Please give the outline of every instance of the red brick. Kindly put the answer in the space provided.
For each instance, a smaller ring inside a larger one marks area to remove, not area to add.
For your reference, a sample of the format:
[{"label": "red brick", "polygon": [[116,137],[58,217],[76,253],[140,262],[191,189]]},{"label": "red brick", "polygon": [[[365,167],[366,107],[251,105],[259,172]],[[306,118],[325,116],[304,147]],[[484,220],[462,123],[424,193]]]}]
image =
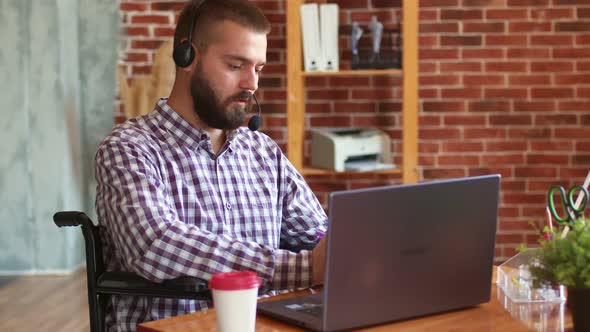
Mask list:
[{"label": "red brick", "polygon": [[344,116],[328,115],[326,116],[314,116],[310,117],[310,123],[312,127],[350,127],[352,123],[350,116]]},{"label": "red brick", "polygon": [[[341,0],[337,3],[341,10],[342,9],[364,9],[369,7],[369,3],[368,0]],[[382,6],[374,6],[377,7],[384,7]],[[391,5],[391,0],[390,3]]]},{"label": "red brick", "polygon": [[507,53],[507,57],[511,59],[518,58],[532,59],[539,58],[550,58],[551,54],[550,50],[546,48],[510,48]]},{"label": "red brick", "polygon": [[505,138],[507,133],[505,129],[501,128],[464,128],[464,135],[465,139],[494,139]]},{"label": "red brick", "polygon": [[563,115],[539,115],[535,116],[535,125],[544,126],[569,125],[577,125],[578,123],[577,115],[569,114]]},{"label": "red brick", "polygon": [[579,98],[590,98],[590,88],[587,88],[577,87],[576,92],[576,97]]},{"label": "red brick", "polygon": [[542,62],[531,62],[531,72],[549,72],[551,73],[556,72],[572,72],[574,69],[574,62],[552,61],[548,62],[547,60]]},{"label": "red brick", "polygon": [[577,8],[577,17],[580,18],[590,18],[590,8]]},{"label": "red brick", "polygon": [[525,19],[529,17],[526,9],[486,9],[486,20],[500,20],[504,21],[511,20]]},{"label": "red brick", "polygon": [[479,152],[483,151],[483,142],[468,142],[462,141],[454,142],[444,141],[442,144],[442,152]]},{"label": "red brick", "polygon": [[465,126],[465,127],[469,126],[473,127],[478,126],[484,126],[486,123],[486,117],[483,115],[465,114],[467,115],[449,115],[444,115],[444,125],[447,126]]},{"label": "red brick", "polygon": [[443,155],[438,157],[438,164],[442,166],[476,166],[480,164],[478,156],[470,155]]},{"label": "red brick", "polygon": [[559,32],[583,32],[590,31],[590,22],[577,21],[575,22],[556,22],[556,31]]},{"label": "red brick", "polygon": [[559,101],[559,110],[562,111],[590,111],[590,101]]},{"label": "red brick", "polygon": [[147,27],[127,27],[126,30],[127,36],[133,36],[131,37],[140,36],[146,36],[146,37],[150,35],[149,30]]},{"label": "red brick", "polygon": [[309,102],[307,103],[306,104],[306,113],[329,113],[333,111],[333,109],[330,102]]},{"label": "red brick", "polygon": [[527,32],[546,32],[551,31],[551,23],[545,22],[510,22],[509,25],[508,30],[510,33]]},{"label": "red brick", "polygon": [[579,71],[590,71],[590,61],[577,61],[576,64],[576,70]]},{"label": "red brick", "polygon": [[121,2],[119,6],[120,11],[124,12],[133,11],[146,11],[147,9],[148,4],[144,3],[137,3]]},{"label": "red brick", "polygon": [[528,86],[533,85],[551,85],[551,75],[511,75],[509,78],[509,85],[524,85]]},{"label": "red brick", "polygon": [[419,65],[419,69],[420,73],[432,73],[437,71],[437,63],[432,62],[428,62],[420,61]]},{"label": "red brick", "polygon": [[155,11],[172,11],[179,12],[184,8],[185,2],[180,1],[174,2],[167,2],[160,1],[156,2],[152,2],[151,5],[151,9]]},{"label": "red brick", "polygon": [[482,23],[478,23],[464,22],[463,25],[463,32],[468,33],[478,32],[483,33],[504,33],[506,30],[505,24],[502,22]]},{"label": "red brick", "polygon": [[551,46],[560,45],[558,46],[566,45],[573,46],[573,36],[561,35],[535,35],[531,36],[531,45],[542,45]]},{"label": "red brick", "polygon": [[430,153],[432,154],[436,154],[440,152],[439,146],[440,146],[438,142],[420,142],[419,147],[419,152],[422,154]]},{"label": "red brick", "polygon": [[475,101],[469,102],[469,112],[509,112],[511,108],[509,101],[503,100],[487,100],[483,101]]},{"label": "red brick", "polygon": [[545,153],[541,154],[533,154],[527,155],[526,163],[530,165],[540,164],[549,165],[567,165],[569,162],[569,156],[560,154],[554,155],[556,154],[548,154]]},{"label": "red brick", "polygon": [[575,128],[575,131],[570,128],[555,128],[555,137],[557,138],[572,139],[590,139],[590,128],[588,127],[582,127],[578,128]]},{"label": "red brick", "polygon": [[572,88],[531,88],[531,97],[534,98],[570,98],[574,96],[574,92]]},{"label": "red brick", "polygon": [[388,75],[384,76],[376,76],[372,77],[372,82],[371,86],[374,86],[378,88],[381,88],[385,86],[397,86],[401,85],[402,81],[402,77],[399,75]]},{"label": "red brick", "polygon": [[549,4],[549,0],[508,0],[507,5],[511,7],[516,6],[524,7],[525,6],[546,6]]},{"label": "red brick", "polygon": [[590,56],[590,48],[560,48],[556,49],[553,49],[553,56],[556,58],[572,58],[576,59],[581,58],[589,58]]},{"label": "red brick", "polygon": [[496,7],[503,6],[505,1],[506,0],[463,0],[463,3],[462,3],[464,7]]},{"label": "red brick", "polygon": [[459,2],[458,0],[421,0],[420,3],[420,7],[454,7],[458,6]]},{"label": "red brick", "polygon": [[334,111],[341,113],[374,113],[376,110],[376,103],[372,102],[336,102],[334,106]]},{"label": "red brick", "polygon": [[483,18],[483,14],[482,10],[468,9],[467,10],[463,9],[441,9],[441,20],[458,20],[462,21],[469,20],[480,20]]},{"label": "red brick", "polygon": [[440,72],[482,72],[482,64],[479,62],[473,62],[463,61],[461,62],[444,62],[440,63]]},{"label": "red brick", "polygon": [[[376,8],[400,8],[401,6],[401,0],[371,0],[372,6]],[[340,4],[340,1],[337,3]]]},{"label": "red brick", "polygon": [[497,233],[496,238],[497,243],[501,243],[506,244],[510,243],[519,245],[523,243],[524,239],[524,235],[522,234],[498,234]]},{"label": "red brick", "polygon": [[144,75],[151,74],[152,68],[152,66],[142,65],[135,65],[131,66],[132,75],[134,76],[137,75]]},{"label": "red brick", "polygon": [[477,85],[503,85],[505,82],[504,76],[500,75],[463,75],[463,83],[468,86]]},{"label": "red brick", "polygon": [[540,141],[531,141],[530,146],[532,151],[571,151],[573,148],[573,142],[569,141],[558,141],[554,140],[546,141]]},{"label": "red brick", "polygon": [[527,68],[527,64],[524,62],[487,62],[486,65],[486,71],[491,72],[525,72]]},{"label": "red brick", "polygon": [[439,46],[439,37],[435,35],[424,35],[418,37],[418,45],[420,45],[420,48],[424,49],[425,48],[433,48]]},{"label": "red brick", "polygon": [[347,99],[348,97],[348,90],[340,89],[319,90],[315,89],[308,89],[307,91],[307,95],[308,99],[321,99],[326,100],[343,99]]},{"label": "red brick", "polygon": [[422,59],[458,59],[459,57],[459,51],[456,49],[423,49],[419,50],[419,58]]},{"label": "red brick", "polygon": [[501,142],[489,141],[485,143],[486,151],[491,152],[515,151],[523,151],[523,152],[527,150],[527,142],[523,141],[503,141]]},{"label": "red brick", "polygon": [[528,90],[525,88],[490,88],[486,87],[484,90],[484,97],[487,99],[501,98],[518,99],[524,99],[528,97]]},{"label": "red brick", "polygon": [[551,137],[551,128],[512,128],[508,130],[508,136],[512,139],[516,138],[520,139],[524,138],[529,139],[542,139]]},{"label": "red brick", "polygon": [[504,50],[500,49],[482,48],[475,49],[461,49],[461,57],[465,59],[499,59],[504,58]]},{"label": "red brick", "polygon": [[149,60],[149,56],[148,53],[141,52],[129,52],[125,54],[126,59],[124,60],[127,62],[146,62]]},{"label": "red brick", "polygon": [[175,32],[175,28],[171,27],[170,28],[162,27],[156,27],[154,30],[154,36],[157,37],[173,37]]},{"label": "red brick", "polygon": [[170,24],[170,17],[167,15],[150,15],[136,14],[131,17],[131,23],[136,24]]},{"label": "red brick", "polygon": [[395,118],[387,115],[354,115],[352,121],[352,126],[357,127],[380,127],[395,126],[396,124]]},{"label": "red brick", "polygon": [[500,153],[502,154],[486,154],[482,156],[482,163],[485,165],[509,165],[522,164],[524,161],[524,155],[520,154]]},{"label": "red brick", "polygon": [[[310,77],[305,77],[305,85],[307,88],[314,87],[323,87],[327,86],[328,82],[328,78],[326,77],[312,76],[308,76]],[[266,70],[266,65],[265,68]]]},{"label": "red brick", "polygon": [[578,45],[589,45],[590,43],[590,35],[577,35],[576,38],[575,43]]},{"label": "red brick", "polygon": [[462,35],[460,36],[441,36],[441,45],[444,46],[482,46],[482,36],[468,36]]},{"label": "red brick", "polygon": [[478,99],[482,97],[482,92],[481,88],[474,88],[469,87],[465,88],[447,88],[441,89],[441,93],[443,98],[450,98],[471,99]]},{"label": "red brick", "polygon": [[573,8],[546,8],[542,9],[531,9],[531,18],[534,20],[549,20],[566,19],[570,19],[574,18],[574,13]]},{"label": "red brick", "polygon": [[555,84],[558,85],[573,85],[586,84],[590,84],[590,75],[586,74],[572,74],[568,75],[556,75],[555,78]]},{"label": "red brick", "polygon": [[419,131],[419,136],[421,140],[429,140],[452,139],[456,139],[460,138],[460,133],[459,129],[453,128],[454,129],[449,128],[435,129],[426,128],[422,129],[422,127]]},{"label": "red brick", "polygon": [[464,112],[465,109],[464,102],[441,101],[429,102],[424,101],[423,104],[423,111],[426,112]]},{"label": "red brick", "polygon": [[420,22],[431,21],[437,21],[439,18],[439,10],[433,10],[420,8],[419,13],[419,20]]},{"label": "red brick", "polygon": [[493,46],[502,45],[526,45],[527,41],[527,36],[523,35],[501,35],[487,34],[485,37],[485,44]]},{"label": "red brick", "polygon": [[[554,168],[543,167],[542,166],[538,167],[515,167],[515,175],[518,177],[541,178],[549,178],[557,176],[557,170]],[[533,195],[541,202],[544,202],[545,198],[545,193],[537,195]]]},{"label": "red brick", "polygon": [[489,119],[491,126],[515,126],[532,125],[532,117],[529,115],[490,115]]},{"label": "red brick", "polygon": [[419,75],[419,86],[426,86],[433,85],[437,86],[442,85],[448,86],[449,85],[458,85],[460,81],[460,77],[456,76],[446,75],[447,76],[439,75]]},{"label": "red brick", "polygon": [[421,115],[419,120],[420,122],[420,126],[424,128],[431,127],[441,127],[441,115],[432,115],[428,114],[430,115]]},{"label": "red brick", "polygon": [[388,88],[382,89],[377,89],[374,88],[370,89],[355,89],[351,91],[351,97],[354,99],[368,99],[372,100],[381,99],[391,99],[394,97],[392,89]]},{"label": "red brick", "polygon": [[281,127],[285,127],[287,123],[287,122],[285,117],[271,116],[265,116],[264,123],[267,128],[271,128],[276,127],[274,128]]},{"label": "red brick", "polygon": [[435,34],[444,33],[458,33],[459,31],[459,27],[458,23],[423,23],[419,24],[419,32],[420,34],[429,33],[437,33]]},{"label": "red brick", "polygon": [[438,98],[439,96],[439,89],[432,88],[430,89],[423,88],[419,88],[419,98],[426,99],[431,99]]},{"label": "red brick", "polygon": [[379,101],[377,107],[377,112],[381,113],[386,112],[401,112],[401,106],[402,108],[401,102],[397,102]]},{"label": "red brick", "polygon": [[577,142],[575,146],[575,149],[578,151],[590,152],[590,142],[586,141],[587,142]]},{"label": "red brick", "polygon": [[143,39],[139,40],[131,40],[131,49],[137,49],[135,50],[144,49],[149,49],[154,50],[160,47],[163,42],[162,40],[146,40]]}]

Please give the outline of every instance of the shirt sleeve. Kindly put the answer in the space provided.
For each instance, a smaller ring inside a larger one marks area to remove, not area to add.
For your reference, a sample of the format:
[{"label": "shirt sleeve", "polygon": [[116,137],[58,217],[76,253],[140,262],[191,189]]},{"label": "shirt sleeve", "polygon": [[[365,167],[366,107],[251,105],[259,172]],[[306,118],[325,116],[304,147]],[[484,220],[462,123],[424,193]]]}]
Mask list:
[{"label": "shirt sleeve", "polygon": [[175,204],[160,176],[154,154],[147,146],[119,138],[102,143],[96,155],[97,201],[97,211],[100,222],[104,225],[123,266],[147,279],[158,282],[186,275],[209,280],[213,273],[234,270],[251,270],[257,273],[266,287],[307,285],[311,280],[309,268],[310,252],[296,253],[271,247],[253,242],[239,241],[228,236],[215,234],[194,225],[184,223],[175,212]]},{"label": "shirt sleeve", "polygon": [[[283,154],[280,163],[283,174],[283,186],[281,190],[283,194],[282,207],[281,242],[288,247],[313,247],[319,240],[318,235],[323,235],[327,228],[327,216],[317,198],[301,175]],[[312,280],[311,251],[303,250],[297,255],[287,250],[285,256],[278,260],[274,277],[274,284],[276,288],[282,289],[287,288],[291,289],[311,286]]]}]

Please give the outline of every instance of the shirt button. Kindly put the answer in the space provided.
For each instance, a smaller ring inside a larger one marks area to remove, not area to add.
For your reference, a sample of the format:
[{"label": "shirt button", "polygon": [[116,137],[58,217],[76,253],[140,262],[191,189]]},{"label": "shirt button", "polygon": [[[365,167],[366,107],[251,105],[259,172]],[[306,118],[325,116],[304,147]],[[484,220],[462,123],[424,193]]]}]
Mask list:
[{"label": "shirt button", "polygon": [[228,210],[231,210],[231,205],[232,204],[228,203],[227,202],[226,207]]}]

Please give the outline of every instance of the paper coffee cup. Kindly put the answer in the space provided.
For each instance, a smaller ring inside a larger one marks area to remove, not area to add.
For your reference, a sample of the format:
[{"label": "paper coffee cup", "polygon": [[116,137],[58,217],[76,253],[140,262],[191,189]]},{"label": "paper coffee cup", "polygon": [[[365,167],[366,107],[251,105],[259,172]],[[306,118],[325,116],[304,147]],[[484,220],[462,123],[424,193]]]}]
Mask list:
[{"label": "paper coffee cup", "polygon": [[217,323],[219,331],[224,332],[252,332],[255,330],[257,295],[260,282],[256,273],[251,271],[235,271],[235,272],[215,273],[209,283],[209,287],[212,291],[213,299],[213,303],[216,311]]}]

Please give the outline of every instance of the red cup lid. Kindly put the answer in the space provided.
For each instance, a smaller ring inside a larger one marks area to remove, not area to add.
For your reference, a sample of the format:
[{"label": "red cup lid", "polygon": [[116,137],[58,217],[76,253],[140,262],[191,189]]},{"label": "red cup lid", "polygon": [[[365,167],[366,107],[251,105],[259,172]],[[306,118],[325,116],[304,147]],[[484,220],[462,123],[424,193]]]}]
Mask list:
[{"label": "red cup lid", "polygon": [[242,290],[247,289],[258,288],[260,284],[259,278],[255,272],[251,271],[234,271],[230,272],[223,272],[214,274],[212,278],[209,283],[209,288],[219,290]]}]

